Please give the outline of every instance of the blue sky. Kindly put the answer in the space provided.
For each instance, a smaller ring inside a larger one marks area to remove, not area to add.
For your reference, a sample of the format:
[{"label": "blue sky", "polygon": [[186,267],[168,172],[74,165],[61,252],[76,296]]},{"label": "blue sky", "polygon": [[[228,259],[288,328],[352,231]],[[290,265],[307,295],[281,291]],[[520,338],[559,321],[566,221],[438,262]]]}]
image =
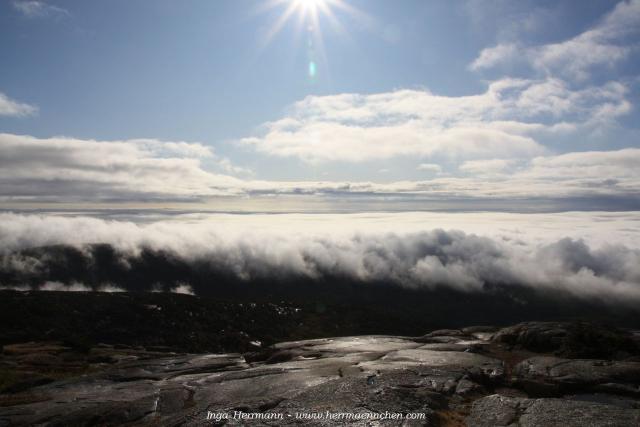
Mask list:
[{"label": "blue sky", "polygon": [[[326,196],[505,200],[548,197],[571,200],[619,200],[615,207],[638,199],[640,156],[638,98],[640,82],[640,1],[362,1],[352,0],[212,1],[13,1],[0,2],[0,149],[4,151],[3,203],[88,202],[206,201],[216,197]],[[268,34],[291,5],[298,6],[294,14],[267,43]],[[313,79],[308,72],[311,59],[318,66]],[[317,25],[309,29],[315,9],[319,9]],[[337,28],[323,9],[329,10],[341,28]]]}]

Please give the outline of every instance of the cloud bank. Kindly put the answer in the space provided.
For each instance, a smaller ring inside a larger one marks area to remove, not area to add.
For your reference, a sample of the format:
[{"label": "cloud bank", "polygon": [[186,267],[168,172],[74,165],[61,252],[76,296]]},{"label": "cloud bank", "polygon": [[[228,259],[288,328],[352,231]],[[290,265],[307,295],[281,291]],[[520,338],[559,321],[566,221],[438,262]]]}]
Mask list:
[{"label": "cloud bank", "polygon": [[459,165],[457,172],[445,174],[439,165],[431,163],[420,164],[416,168],[429,179],[414,181],[397,181],[382,183],[363,181],[271,181],[243,179],[212,170],[238,169],[203,144],[152,140],[96,141],[59,137],[42,139],[23,135],[0,134],[0,200],[6,203],[35,202],[71,203],[76,202],[195,202],[217,197],[260,198],[293,195],[302,197],[310,195],[335,196],[404,196],[415,199],[426,198],[445,200],[453,198],[468,199],[507,199],[603,197],[611,199],[611,207],[615,209],[630,201],[640,199],[640,177],[636,172],[640,164],[640,149],[632,148],[613,151],[579,152],[519,159],[492,158],[468,160]]},{"label": "cloud bank", "polygon": [[[640,249],[630,244],[608,244],[611,235],[588,240],[563,235],[561,225],[553,233],[545,223],[539,227],[547,230],[545,241],[538,241],[517,231],[486,230],[484,235],[423,225],[418,218],[406,229],[394,215],[369,218],[360,216],[360,229],[322,223],[322,216],[301,216],[281,219],[289,225],[279,228],[276,219],[273,227],[263,227],[268,216],[259,218],[252,229],[253,218],[224,220],[224,216],[202,218],[186,217],[143,224],[84,217],[2,214],[0,218],[1,276],[5,287],[15,287],[27,283],[37,287],[61,280],[56,274],[65,276],[72,286],[81,279],[93,278],[92,287],[126,288],[129,280],[150,291],[158,287],[154,280],[167,280],[162,285],[179,292],[188,292],[191,285],[196,293],[205,291],[212,278],[222,275],[242,281],[300,278],[313,281],[344,279],[360,283],[382,283],[416,289],[447,288],[467,292],[484,292],[487,286],[524,286],[538,291],[559,290],[581,297],[614,302],[640,300]],[[610,217],[618,234],[625,235],[625,229],[639,220],[631,216],[622,220]],[[582,224],[608,235],[607,226],[600,226],[597,218],[583,218]],[[575,229],[585,235],[589,234],[574,221]],[[555,218],[542,215],[535,218],[541,221]],[[108,249],[90,245],[107,243]],[[64,247],[76,248],[75,252],[67,252]],[[118,276],[127,283],[118,283]]]},{"label": "cloud bank", "polygon": [[230,176],[203,171],[201,163],[215,156],[211,149],[201,144],[181,142],[166,142],[150,139],[115,141],[95,141],[61,137],[41,139],[28,136],[0,134],[0,180],[3,184],[2,196],[28,197],[40,200],[52,199],[56,201],[90,197],[94,199],[161,199],[168,196],[187,199],[197,196],[226,195],[233,193],[240,181]]}]

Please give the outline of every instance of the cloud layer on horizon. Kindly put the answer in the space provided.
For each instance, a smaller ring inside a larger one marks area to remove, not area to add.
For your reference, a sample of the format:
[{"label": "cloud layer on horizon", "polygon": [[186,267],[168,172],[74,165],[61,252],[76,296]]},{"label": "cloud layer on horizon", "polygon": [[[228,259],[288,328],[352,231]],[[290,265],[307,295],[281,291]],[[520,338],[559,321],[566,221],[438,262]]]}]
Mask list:
[{"label": "cloud layer on horizon", "polygon": [[[300,217],[286,228],[247,229],[243,224],[250,224],[251,218],[238,219],[234,227],[227,223],[219,224],[212,218],[186,218],[155,222],[145,225],[83,217],[0,214],[0,263],[4,276],[31,280],[47,276],[46,266],[56,264],[56,256],[47,252],[21,252],[22,249],[53,245],[70,245],[83,251],[91,266],[91,254],[86,245],[93,243],[106,243],[115,248],[120,257],[119,265],[126,270],[144,249],[167,252],[179,262],[223,272],[244,281],[267,278],[304,277],[313,280],[342,276],[360,282],[382,282],[406,287],[431,289],[441,286],[468,292],[481,292],[486,284],[508,286],[524,286],[540,290],[562,290],[577,296],[613,302],[640,300],[640,248],[632,246],[584,240],[564,236],[561,228],[547,234],[544,241],[537,242],[515,232],[493,231],[480,235],[457,230],[442,230],[437,227],[404,229],[402,224],[390,217],[385,231],[376,226],[375,218],[364,219],[368,228],[363,231],[316,229],[309,223],[314,217]],[[606,227],[600,228],[597,219],[584,217],[584,223],[606,234]],[[110,291],[120,287],[120,283],[91,283],[84,286],[107,286]],[[170,284],[178,292],[185,283]],[[555,217],[541,215],[538,220],[544,221]],[[21,283],[3,283],[14,288]]]},{"label": "cloud layer on horizon", "polygon": [[99,141],[60,137],[43,139],[20,135],[0,134],[0,180],[3,184],[3,196],[55,201],[75,200],[79,198],[124,200],[141,199],[161,199],[167,197],[174,199],[234,194],[234,189],[239,188],[240,180],[227,175],[217,174],[203,170],[201,162],[215,157],[210,148],[198,143],[167,142],[155,140]]},{"label": "cloud layer on horizon", "polygon": [[555,155],[537,156],[530,159],[498,159],[472,160],[461,163],[457,175],[443,174],[432,163],[421,167],[437,173],[430,179],[419,181],[396,181],[387,183],[318,181],[268,181],[242,179],[209,170],[204,163],[212,163],[224,172],[230,166],[226,159],[220,158],[209,148],[201,144],[152,140],[107,141],[82,140],[62,137],[42,139],[22,135],[0,134],[0,199],[4,202],[51,202],[62,203],[107,201],[112,202],[193,201],[216,197],[265,197],[281,195],[314,195],[337,196],[360,195],[399,195],[436,198],[500,199],[603,197],[633,200],[640,194],[640,178],[636,172],[640,161],[640,149],[631,148],[604,152],[580,152]]}]

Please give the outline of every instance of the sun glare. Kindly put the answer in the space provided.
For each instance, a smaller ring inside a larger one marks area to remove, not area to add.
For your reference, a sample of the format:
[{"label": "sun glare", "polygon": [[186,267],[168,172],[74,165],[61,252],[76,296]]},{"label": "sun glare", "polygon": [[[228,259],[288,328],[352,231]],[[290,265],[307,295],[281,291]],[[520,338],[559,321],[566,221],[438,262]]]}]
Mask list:
[{"label": "sun glare", "polygon": [[346,4],[344,0],[273,0],[267,3],[266,9],[277,7],[284,6],[284,10],[278,19],[272,26],[269,33],[271,37],[275,36],[290,19],[297,15],[299,24],[310,24],[317,25],[320,17],[321,16],[327,19],[332,26],[339,26],[339,23],[335,15],[334,10],[340,10],[347,13],[354,13],[355,9]]},{"label": "sun glare", "polygon": [[308,76],[313,82],[318,74],[318,61],[327,63],[323,45],[321,24],[328,23],[335,31],[346,34],[336,15],[337,12],[344,15],[360,15],[359,11],[349,5],[343,0],[273,0],[267,3],[267,8],[283,6],[282,13],[269,29],[263,41],[265,48],[290,20],[297,18],[297,24],[298,32],[305,32],[307,36],[307,44],[309,60],[308,65]]},{"label": "sun glare", "polygon": [[326,0],[292,0],[296,5],[296,7],[302,9],[306,12],[312,12],[312,13],[316,12],[318,8],[322,6],[326,6]]}]

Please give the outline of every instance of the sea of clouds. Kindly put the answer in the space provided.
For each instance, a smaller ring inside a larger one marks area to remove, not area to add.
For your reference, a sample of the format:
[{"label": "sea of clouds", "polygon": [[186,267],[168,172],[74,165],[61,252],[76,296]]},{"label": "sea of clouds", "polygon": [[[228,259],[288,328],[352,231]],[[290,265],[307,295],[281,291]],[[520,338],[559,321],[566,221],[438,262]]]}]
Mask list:
[{"label": "sea of clouds", "polygon": [[[577,296],[612,302],[640,300],[640,215],[635,212],[582,212],[549,214],[461,213],[282,214],[179,214],[151,213],[123,216],[101,213],[0,213],[0,268],[4,275],[47,275],[42,266],[51,264],[46,252],[36,254],[24,252],[25,249],[54,245],[66,245],[81,249],[97,243],[111,245],[123,258],[123,265],[141,254],[143,250],[164,251],[187,263],[209,264],[243,281],[259,278],[305,277],[313,280],[340,276],[362,282],[382,282],[410,288],[427,288],[446,287],[469,292],[482,292],[486,285],[518,285],[539,289],[560,289]],[[58,283],[42,279],[41,290],[122,290],[119,283]],[[192,293],[188,283],[176,283],[173,292]],[[2,287],[21,288],[20,284],[0,283]]]}]

